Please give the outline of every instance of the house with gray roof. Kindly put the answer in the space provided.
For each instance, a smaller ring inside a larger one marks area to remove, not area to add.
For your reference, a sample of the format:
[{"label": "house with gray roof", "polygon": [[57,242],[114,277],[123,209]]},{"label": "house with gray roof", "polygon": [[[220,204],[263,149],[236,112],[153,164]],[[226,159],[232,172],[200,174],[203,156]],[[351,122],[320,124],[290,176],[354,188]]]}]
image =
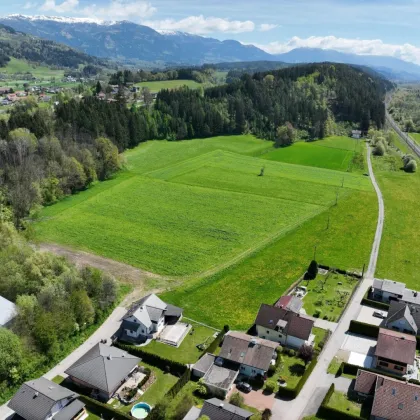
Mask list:
[{"label": "house with gray roof", "polygon": [[216,398],[213,398],[205,401],[201,410],[195,407],[192,407],[183,420],[196,420],[202,416],[207,416],[211,420],[246,420],[250,419],[253,413],[249,411],[228,403]]},{"label": "house with gray roof", "polygon": [[11,323],[17,314],[16,307],[16,305],[5,298],[1,296],[0,297],[0,327],[8,327]]},{"label": "house with gray roof", "polygon": [[170,304],[165,303],[156,294],[149,294],[133,304],[123,319],[122,327],[123,333],[127,338],[141,341],[148,338],[152,338],[153,334],[161,332],[166,325],[176,324],[182,317],[182,309]]},{"label": "house with gray roof", "polygon": [[403,296],[405,288],[405,284],[403,283],[393,281],[385,279],[383,280],[375,278],[372,287],[372,298],[376,300],[388,303],[393,300],[400,300]]},{"label": "house with gray roof", "polygon": [[98,343],[65,371],[72,381],[79,386],[91,390],[93,395],[99,399],[107,401],[111,398],[122,384],[126,382],[129,378],[137,369],[140,359],[126,352],[115,347],[111,347],[101,343]]},{"label": "house with gray roof", "polygon": [[312,330],[314,324],[314,320],[305,315],[301,314],[281,305],[277,302],[276,306],[261,304],[260,308],[255,321],[256,329],[258,337],[279,343],[283,346],[299,349],[304,344],[312,344],[314,340],[314,336]]},{"label": "house with gray roof", "polygon": [[420,305],[412,304],[407,303],[402,301],[391,301],[390,306],[387,317],[384,321],[383,326],[387,328],[402,332],[407,334],[418,335],[420,328]]},{"label": "house with gray roof", "polygon": [[84,409],[84,404],[76,398],[80,396],[75,392],[61,386],[43,377],[29,381],[24,383],[9,402],[8,407],[14,411],[20,418],[27,420],[82,420],[88,416]]}]

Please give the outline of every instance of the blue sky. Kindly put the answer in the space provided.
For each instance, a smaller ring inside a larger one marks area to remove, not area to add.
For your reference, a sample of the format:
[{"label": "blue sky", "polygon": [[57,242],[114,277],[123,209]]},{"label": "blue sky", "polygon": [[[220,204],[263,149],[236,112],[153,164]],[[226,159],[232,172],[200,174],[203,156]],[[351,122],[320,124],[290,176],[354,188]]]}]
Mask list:
[{"label": "blue sky", "polygon": [[420,64],[420,0],[220,0],[42,0],[0,0],[0,15],[16,13],[35,15],[44,15],[98,18],[108,20],[129,20],[149,25],[159,30],[179,30],[222,39],[235,39],[244,43],[253,43],[270,52],[278,53],[302,46],[328,48],[361,54],[391,55]]}]

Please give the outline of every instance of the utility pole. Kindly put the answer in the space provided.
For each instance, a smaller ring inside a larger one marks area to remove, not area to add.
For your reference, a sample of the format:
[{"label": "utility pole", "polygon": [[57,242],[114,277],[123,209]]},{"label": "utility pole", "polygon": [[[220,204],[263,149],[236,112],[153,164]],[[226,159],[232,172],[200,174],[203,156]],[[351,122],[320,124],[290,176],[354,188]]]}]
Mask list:
[{"label": "utility pole", "polygon": [[364,277],[365,267],[365,263],[363,266],[362,273],[362,280]]},{"label": "utility pole", "polygon": [[343,175],[342,182],[342,187],[341,185],[342,189],[344,185],[344,177]]},{"label": "utility pole", "polygon": [[328,212],[328,217],[327,226],[326,230],[329,230],[330,224],[330,215]]},{"label": "utility pole", "polygon": [[338,194],[339,194],[337,189],[336,194],[336,199],[335,203],[336,207],[338,203]]},{"label": "utility pole", "polygon": [[316,257],[317,245],[315,245],[314,248],[314,259],[313,257],[314,261],[316,261]]}]

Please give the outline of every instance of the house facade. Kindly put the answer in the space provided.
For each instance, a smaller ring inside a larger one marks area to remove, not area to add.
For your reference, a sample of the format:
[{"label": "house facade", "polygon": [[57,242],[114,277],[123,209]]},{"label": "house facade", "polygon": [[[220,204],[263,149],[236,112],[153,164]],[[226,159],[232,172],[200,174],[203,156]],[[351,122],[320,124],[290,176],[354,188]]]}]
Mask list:
[{"label": "house facade", "polygon": [[404,292],[405,288],[405,284],[389,280],[384,280],[374,279],[372,290],[372,298],[381,302],[388,303],[393,300],[398,300],[402,299]]},{"label": "house facade", "polygon": [[415,364],[416,346],[417,342],[414,336],[382,328],[380,328],[373,361],[373,367],[387,371],[394,374],[403,376],[408,373],[408,370]]},{"label": "house facade", "polygon": [[12,399],[8,402],[8,407],[12,409],[17,415],[26,420],[82,420],[86,418],[87,414],[84,409],[84,404],[78,400],[78,394],[42,377],[38,379],[26,382],[22,385]]},{"label": "house facade", "polygon": [[390,329],[408,334],[417,335],[419,330],[420,324],[420,306],[399,301],[392,301],[389,309],[387,317],[384,322],[384,327]]},{"label": "house facade", "polygon": [[123,318],[122,328],[127,337],[135,339],[143,338],[152,338],[153,334],[161,332],[166,324],[173,324],[182,319],[182,309],[165,303],[159,297],[154,294],[150,294],[140,300],[134,304]]},{"label": "house facade", "polygon": [[256,329],[258,337],[279,343],[283,346],[299,349],[304,344],[312,344],[313,340],[312,329],[314,321],[306,316],[285,308],[262,304],[255,321]]}]

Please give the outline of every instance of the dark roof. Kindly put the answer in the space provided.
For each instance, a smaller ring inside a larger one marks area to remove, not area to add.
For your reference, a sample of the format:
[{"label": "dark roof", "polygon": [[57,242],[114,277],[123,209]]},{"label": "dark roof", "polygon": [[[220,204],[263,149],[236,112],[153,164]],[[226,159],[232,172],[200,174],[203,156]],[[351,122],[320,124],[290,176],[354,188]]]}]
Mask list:
[{"label": "dark roof", "polygon": [[357,376],[354,388],[355,391],[368,395],[373,395],[374,393],[376,381],[378,375],[374,373],[366,371],[359,369],[357,373]]},{"label": "dark roof", "polygon": [[303,305],[303,303],[301,299],[295,296],[285,295],[287,296],[282,296],[276,303],[274,306],[278,308],[282,308],[285,309],[293,311],[291,312],[299,313]]},{"label": "dark roof", "polygon": [[201,372],[205,374],[213,364],[215,360],[216,356],[213,355],[213,354],[207,353],[201,357],[193,366],[192,369]]},{"label": "dark roof", "polygon": [[412,420],[419,419],[420,405],[420,387],[416,385],[408,383],[387,377],[378,375],[378,379],[371,413],[371,417],[398,420]]},{"label": "dark roof", "polygon": [[169,304],[167,304],[167,307],[165,312],[165,316],[174,317],[179,317],[181,316],[183,312],[182,308]]},{"label": "dark roof", "polygon": [[78,394],[51,381],[43,377],[26,382],[22,385],[11,400],[9,401],[8,406],[20,416],[27,420],[44,420],[58,401],[69,398],[77,398]]},{"label": "dark roof", "polygon": [[225,359],[238,363],[264,370],[268,370],[274,351],[277,347],[278,343],[252,336],[242,333],[233,331],[229,331],[225,336],[219,356]]},{"label": "dark roof", "polygon": [[211,398],[213,399],[205,400],[200,414],[201,416],[206,415],[212,420],[240,420],[249,419],[253,414],[253,413],[233,405],[225,402],[216,398]]},{"label": "dark roof", "polygon": [[411,326],[416,334],[420,326],[420,308],[418,305],[410,304],[400,301],[391,301],[390,306],[387,317],[385,321],[385,327],[389,324],[402,318],[405,318]]},{"label": "dark roof", "polygon": [[114,392],[124,379],[140,361],[140,359],[128,353],[117,348],[99,343],[85,354],[69,368],[65,372],[66,374],[82,381],[89,385],[94,389],[98,389],[110,393]]},{"label": "dark roof", "polygon": [[299,338],[303,340],[307,340],[309,339],[314,322],[315,321],[303,315],[295,313],[289,310],[265,304],[261,304],[258,314],[255,321],[255,324],[270,329],[275,330],[279,321],[285,321],[281,323],[285,325],[284,332],[288,335]]},{"label": "dark roof", "polygon": [[375,356],[406,364],[413,365],[416,352],[416,340],[415,336],[401,333],[396,331],[380,328],[375,352]]},{"label": "dark roof", "polygon": [[56,414],[53,418],[53,420],[72,420],[85,406],[85,404],[81,402],[82,401],[75,399],[77,400],[74,400],[64,408]]}]

